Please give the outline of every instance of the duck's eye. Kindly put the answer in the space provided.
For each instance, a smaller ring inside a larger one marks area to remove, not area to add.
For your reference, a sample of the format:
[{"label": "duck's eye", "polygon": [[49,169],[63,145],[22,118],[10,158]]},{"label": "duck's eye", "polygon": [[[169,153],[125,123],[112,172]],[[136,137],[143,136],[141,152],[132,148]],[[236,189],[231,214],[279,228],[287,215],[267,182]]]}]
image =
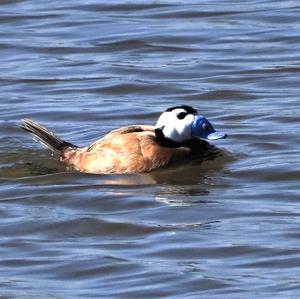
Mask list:
[{"label": "duck's eye", "polygon": [[181,120],[182,119],[184,119],[187,114],[186,112],[180,112],[177,116],[177,118]]}]

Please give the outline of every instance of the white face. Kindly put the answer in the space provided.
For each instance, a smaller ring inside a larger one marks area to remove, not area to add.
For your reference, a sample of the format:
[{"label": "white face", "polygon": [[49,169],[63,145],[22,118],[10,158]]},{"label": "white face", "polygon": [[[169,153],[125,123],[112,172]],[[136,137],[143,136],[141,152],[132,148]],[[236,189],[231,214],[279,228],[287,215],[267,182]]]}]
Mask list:
[{"label": "white face", "polygon": [[176,108],[175,110],[169,111],[164,112],[159,118],[156,124],[156,128],[161,128],[165,137],[179,143],[187,141],[192,139],[191,130],[195,117],[195,115],[191,114],[187,114],[186,110],[182,108]]}]

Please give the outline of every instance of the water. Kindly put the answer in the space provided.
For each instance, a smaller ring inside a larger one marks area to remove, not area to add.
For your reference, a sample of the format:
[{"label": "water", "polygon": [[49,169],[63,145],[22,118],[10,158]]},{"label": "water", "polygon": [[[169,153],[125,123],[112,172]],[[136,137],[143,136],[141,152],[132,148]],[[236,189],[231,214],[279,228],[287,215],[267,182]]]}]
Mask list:
[{"label": "water", "polygon": [[[300,68],[299,19],[300,7],[298,1],[177,1],[50,1],[15,0],[0,2],[0,121],[0,185],[0,287],[1,298],[283,298],[300,298],[300,230],[299,104]],[[87,145],[112,129],[129,124],[154,124],[160,112],[175,104],[187,104],[198,108],[219,129],[228,133],[229,138],[215,143],[223,153],[212,160],[194,162],[142,175],[90,175],[70,172],[19,128],[19,120],[24,117],[35,119],[50,128],[67,141],[80,145]]]}]

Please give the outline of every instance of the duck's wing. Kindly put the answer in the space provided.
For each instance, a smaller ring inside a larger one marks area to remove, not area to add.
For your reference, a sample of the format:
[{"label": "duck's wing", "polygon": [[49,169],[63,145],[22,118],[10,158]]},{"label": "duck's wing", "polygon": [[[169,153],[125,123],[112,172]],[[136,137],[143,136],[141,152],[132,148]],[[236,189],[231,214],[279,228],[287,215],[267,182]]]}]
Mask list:
[{"label": "duck's wing", "polygon": [[112,131],[105,136],[105,138],[112,138],[115,136],[132,133],[147,132],[154,132],[155,128],[154,126],[146,125],[129,125],[131,126],[127,126],[116,129]]},{"label": "duck's wing", "polygon": [[169,164],[172,162],[180,160],[190,154],[191,150],[186,147],[169,148],[159,145],[155,136],[154,127],[150,126],[129,126],[111,132],[98,141],[92,144],[91,146],[84,149],[70,160],[66,162],[74,166],[79,170],[84,172],[99,173],[133,173],[148,172],[152,170]]},{"label": "duck's wing", "polygon": [[135,133],[148,132],[154,132],[155,127],[154,126],[142,125],[130,125],[132,126],[127,126],[116,129],[108,133],[102,138],[96,141],[86,148],[86,151],[91,152],[89,151],[97,150],[98,147],[102,147],[103,144],[113,142],[113,139],[125,134]]}]

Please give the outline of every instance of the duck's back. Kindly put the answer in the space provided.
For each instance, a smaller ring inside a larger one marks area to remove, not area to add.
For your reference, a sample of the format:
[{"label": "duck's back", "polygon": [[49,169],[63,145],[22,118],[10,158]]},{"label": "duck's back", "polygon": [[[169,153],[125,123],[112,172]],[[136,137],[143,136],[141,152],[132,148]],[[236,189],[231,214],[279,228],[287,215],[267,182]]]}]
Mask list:
[{"label": "duck's back", "polygon": [[73,166],[77,169],[83,172],[96,173],[133,173],[148,172],[152,170],[182,159],[191,153],[191,149],[187,147],[168,147],[160,145],[155,135],[153,126],[136,125],[121,128],[113,131],[108,134],[88,147],[74,151],[66,152],[63,161]]}]

